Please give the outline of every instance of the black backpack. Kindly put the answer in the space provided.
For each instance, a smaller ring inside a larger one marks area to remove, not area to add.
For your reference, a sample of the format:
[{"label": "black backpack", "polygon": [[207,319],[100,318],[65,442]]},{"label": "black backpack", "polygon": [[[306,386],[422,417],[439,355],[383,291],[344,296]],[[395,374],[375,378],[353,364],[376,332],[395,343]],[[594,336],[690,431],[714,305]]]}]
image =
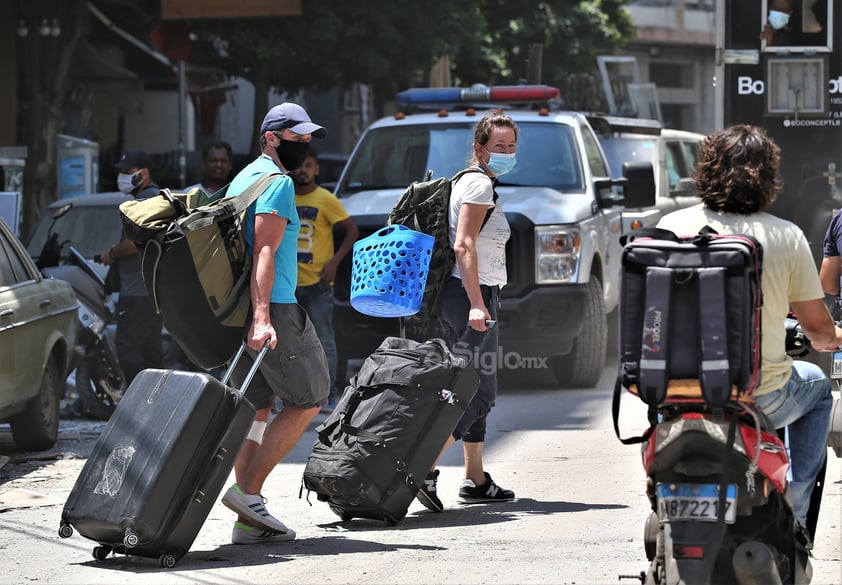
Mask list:
[{"label": "black backpack", "polygon": [[[452,177],[432,179],[430,170],[423,181],[417,181],[408,186],[391,211],[387,219],[387,225],[403,225],[413,230],[433,236],[434,241],[428,274],[420,310],[406,319],[406,335],[421,342],[433,336],[448,338],[452,336],[439,318],[439,302],[440,294],[455,265],[455,255],[449,239],[449,216],[450,198],[453,184],[466,173],[475,172],[482,172],[480,168],[473,167],[461,170]],[[488,212],[482,224],[484,228],[493,210],[493,206]]]},{"label": "black backpack", "polygon": [[[646,228],[632,232],[624,246],[621,264],[619,369],[612,408],[616,433],[619,437],[618,420],[620,391],[624,388],[640,397],[650,408],[650,422],[657,420],[657,408],[672,398],[701,398],[712,408],[723,408],[729,401],[752,396],[760,378],[762,295],[761,291],[762,245],[749,235],[719,235],[706,225],[697,235],[680,237],[670,231],[657,228]],[[641,437],[622,440],[622,442],[640,442]]]}]

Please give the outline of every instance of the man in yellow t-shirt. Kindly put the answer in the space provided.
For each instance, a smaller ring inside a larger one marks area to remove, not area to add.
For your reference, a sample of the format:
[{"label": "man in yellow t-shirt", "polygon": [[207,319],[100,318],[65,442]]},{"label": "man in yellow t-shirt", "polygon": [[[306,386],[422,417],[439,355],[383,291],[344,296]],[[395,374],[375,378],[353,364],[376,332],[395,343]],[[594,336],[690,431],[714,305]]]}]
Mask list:
[{"label": "man in yellow t-shirt", "polygon": [[[299,304],[303,306],[312,320],[327,357],[331,388],[330,402],[324,410],[330,410],[337,400],[336,378],[337,354],[333,325],[333,286],[338,265],[352,248],[359,235],[358,229],[341,203],[333,193],[317,185],[315,181],[319,171],[317,154],[311,149],[300,167],[291,173],[295,186],[295,202],[300,222],[298,242],[298,279],[296,295]],[[334,242],[334,229],[336,225],[345,233],[338,248]]]}]

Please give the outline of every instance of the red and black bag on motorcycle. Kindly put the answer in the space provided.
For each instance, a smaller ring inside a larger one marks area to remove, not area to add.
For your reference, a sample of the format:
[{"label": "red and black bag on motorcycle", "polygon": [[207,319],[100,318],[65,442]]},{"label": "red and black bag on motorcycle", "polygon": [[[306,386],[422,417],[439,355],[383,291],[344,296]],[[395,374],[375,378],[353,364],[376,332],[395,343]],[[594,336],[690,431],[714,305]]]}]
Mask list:
[{"label": "red and black bag on motorcycle", "polygon": [[[789,462],[785,447],[751,398],[760,381],[762,291],[761,285],[762,246],[751,236],[720,235],[707,226],[694,236],[682,237],[661,229],[638,230],[623,248],[620,302],[620,361],[612,408],[615,431],[623,444],[642,443],[641,453],[646,474],[646,494],[652,506],[643,539],[650,568],[640,579],[646,584],[670,585],[681,583],[808,583],[809,567],[804,538],[798,537],[786,477]],[[619,401],[624,387],[648,404],[649,429],[640,437],[619,437]]]},{"label": "red and black bag on motorcycle", "polygon": [[750,398],[759,383],[762,293],[760,288],[762,247],[753,237],[741,235],[720,235],[707,226],[694,236],[680,237],[667,230],[652,228],[641,229],[629,238],[623,250],[620,301],[620,359],[616,393],[625,387],[653,408],[665,402],[668,393],[703,399],[709,406],[720,407],[730,400]]}]

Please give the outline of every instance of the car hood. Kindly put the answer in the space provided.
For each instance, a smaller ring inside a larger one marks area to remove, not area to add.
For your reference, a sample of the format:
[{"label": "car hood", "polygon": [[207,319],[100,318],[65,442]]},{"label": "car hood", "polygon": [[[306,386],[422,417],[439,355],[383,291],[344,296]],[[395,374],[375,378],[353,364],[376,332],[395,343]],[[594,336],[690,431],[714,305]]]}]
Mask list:
[{"label": "car hood", "polygon": [[[563,193],[554,189],[543,187],[509,187],[501,186],[496,189],[505,212],[521,214],[537,225],[576,223],[594,214],[593,199],[584,193]],[[357,192],[340,200],[351,217],[368,216],[387,216],[402,193],[404,189],[385,189]]]}]

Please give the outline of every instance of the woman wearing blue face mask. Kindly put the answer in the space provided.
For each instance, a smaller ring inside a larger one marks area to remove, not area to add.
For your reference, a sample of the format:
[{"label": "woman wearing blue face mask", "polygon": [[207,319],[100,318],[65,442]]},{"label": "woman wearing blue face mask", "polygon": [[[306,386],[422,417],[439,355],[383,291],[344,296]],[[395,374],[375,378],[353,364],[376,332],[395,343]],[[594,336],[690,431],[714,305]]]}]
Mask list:
[{"label": "woman wearing blue face mask", "polygon": [[[440,307],[441,317],[464,342],[457,343],[453,352],[471,359],[480,379],[479,389],[441,453],[462,438],[465,464],[465,475],[458,494],[463,503],[510,501],[515,498],[514,491],[499,487],[484,469],[482,455],[486,432],[486,418],[494,404],[497,391],[497,327],[487,330],[486,320],[497,320],[498,292],[507,281],[505,247],[510,235],[510,228],[495,192],[497,177],[511,171],[516,163],[517,126],[510,117],[493,111],[476,124],[469,166],[478,172],[464,173],[452,186],[449,217],[451,243],[455,252],[456,262],[452,276],[445,285],[441,294]],[[443,505],[437,494],[438,471],[434,465],[422,485],[417,497],[428,509],[441,513]]]}]

